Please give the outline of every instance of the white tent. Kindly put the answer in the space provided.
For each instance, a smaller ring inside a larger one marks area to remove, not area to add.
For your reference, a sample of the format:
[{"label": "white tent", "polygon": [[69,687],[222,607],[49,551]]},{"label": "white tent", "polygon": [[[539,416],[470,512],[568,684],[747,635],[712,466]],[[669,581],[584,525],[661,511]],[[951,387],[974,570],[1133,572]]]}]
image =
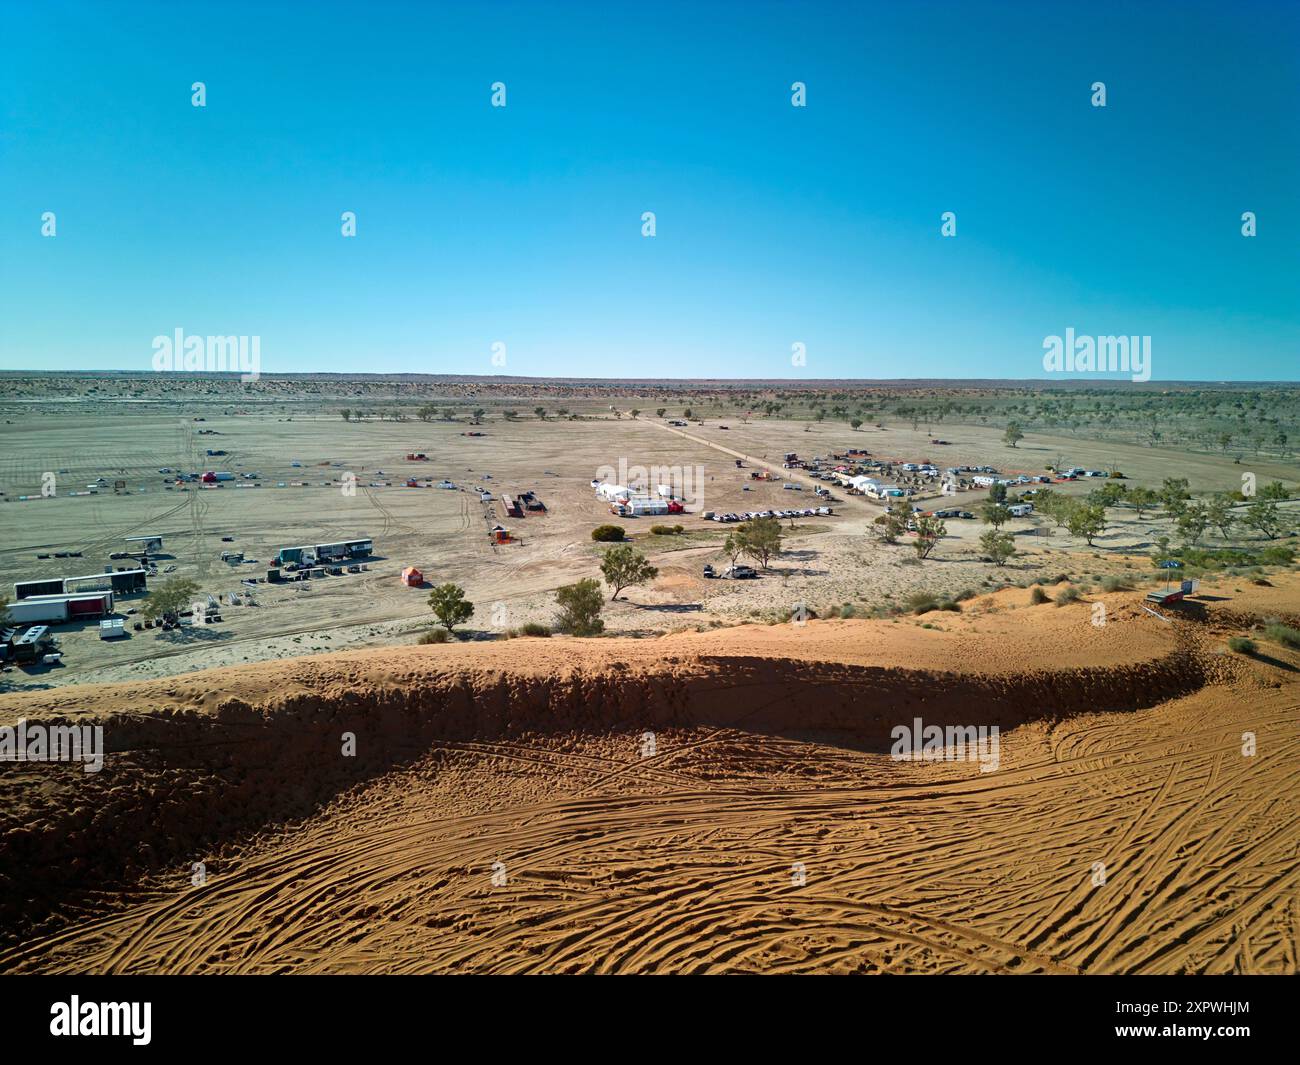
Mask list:
[{"label": "white tent", "polygon": [[630,490],[625,486],[605,482],[598,485],[596,489],[597,496],[603,500],[608,501],[612,501],[620,499],[626,499],[630,497]]}]

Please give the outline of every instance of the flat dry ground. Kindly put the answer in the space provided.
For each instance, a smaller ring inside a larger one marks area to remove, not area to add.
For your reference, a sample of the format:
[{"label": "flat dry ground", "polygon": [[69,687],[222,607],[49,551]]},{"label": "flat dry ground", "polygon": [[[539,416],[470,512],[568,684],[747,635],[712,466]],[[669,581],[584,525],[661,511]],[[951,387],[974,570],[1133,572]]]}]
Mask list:
[{"label": "flat dry ground", "polygon": [[[174,677],[0,696],[0,719],[101,721],[111,753],[102,774],[49,765],[4,766],[0,776],[0,896],[10,940],[0,948],[0,972],[486,972],[1297,973],[1300,922],[1300,654],[1263,641],[1255,659],[1224,652],[1225,639],[1270,614],[1295,619],[1300,581],[1289,575],[1272,586],[1209,584],[1196,604],[1163,620],[1144,611],[1136,593],[1107,594],[1107,624],[1095,628],[1090,604],[1030,606],[1021,588],[979,598],[932,630],[914,624],[856,620],[685,633],[655,639],[531,640],[351,652]],[[999,725],[1002,764],[990,774],[967,762],[897,762],[888,757],[890,728],[918,716],[937,724]],[[356,735],[357,758],[339,757],[343,732]],[[191,860],[207,862],[207,883],[191,885]]]},{"label": "flat dry ground", "polygon": [[[265,564],[231,567],[218,559],[229,548],[265,562],[282,546],[371,535],[380,556],[367,573],[285,586],[257,586],[257,606],[227,607],[222,624],[182,633],[136,633],[121,642],[101,642],[93,627],[60,629],[66,661],[59,668],[5,673],[4,685],[19,688],[158,676],[321,651],[407,642],[431,621],[423,593],[399,585],[398,573],[413,563],[433,582],[452,580],[464,586],[478,610],[469,627],[490,631],[554,617],[553,589],[597,572],[599,555],[588,532],[609,517],[588,486],[601,465],[703,466],[703,508],[740,511],[813,503],[812,494],[750,481],[725,448],[776,463],[788,449],[807,456],[859,445],[881,456],[1037,471],[1058,458],[1085,466],[1119,465],[1135,484],[1158,485],[1165,476],[1188,476],[1196,490],[1238,488],[1243,467],[1228,458],[1032,436],[1013,451],[1001,443],[998,428],[935,426],[951,446],[930,446],[928,433],[902,428],[853,432],[842,424],[730,420],[676,433],[646,417],[571,422],[488,419],[481,438],[464,437],[465,423],[344,423],[336,415],[222,414],[215,403],[205,422],[131,412],[43,413],[35,402],[31,410],[0,425],[0,481],[9,501],[0,505],[7,534],[0,552],[0,582],[98,571],[128,535],[163,533],[174,571],[216,594],[239,590],[239,577],[265,575]],[[661,576],[605,610],[609,631],[633,634],[662,632],[789,610],[802,602],[822,615],[846,602],[872,607],[915,587],[950,594],[995,580],[1149,567],[1148,547],[1167,524],[1123,516],[1093,550],[1059,531],[1036,537],[1036,520],[1014,523],[1024,555],[1002,572],[976,561],[979,522],[949,521],[950,537],[924,566],[907,565],[911,548],[878,546],[864,532],[879,508],[860,499],[846,499],[831,519],[814,519],[787,533],[789,552],[762,581],[707,582],[699,575],[704,562],[718,562],[725,528],[689,515],[678,519],[693,535],[643,541]],[[413,474],[506,490],[536,489],[550,509],[546,516],[509,521],[470,491],[368,487],[372,480],[400,481]],[[261,488],[180,491],[164,489],[159,467],[261,472]],[[102,477],[127,480],[129,493],[16,502],[18,495],[38,493],[43,472],[55,472],[61,494]],[[1260,482],[1300,479],[1296,463],[1252,465]],[[521,545],[492,548],[486,530],[499,519],[523,536]],[[82,550],[79,560],[36,560],[37,551]],[[335,483],[346,470],[358,477],[355,495],[345,495]],[[622,522],[640,538],[654,520]],[[408,450],[428,453],[428,463],[404,462]],[[205,448],[225,448],[229,456],[206,459]],[[975,505],[975,493],[954,502]]]}]

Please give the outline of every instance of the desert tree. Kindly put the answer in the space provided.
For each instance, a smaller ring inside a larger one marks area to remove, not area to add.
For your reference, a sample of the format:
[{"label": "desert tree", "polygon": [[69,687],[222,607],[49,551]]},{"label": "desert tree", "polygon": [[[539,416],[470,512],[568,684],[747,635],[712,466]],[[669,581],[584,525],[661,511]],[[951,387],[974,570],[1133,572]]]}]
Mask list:
[{"label": "desert tree", "polygon": [[1012,515],[1009,509],[1001,503],[990,500],[985,503],[981,509],[981,519],[984,523],[992,526],[995,531],[1010,520]]},{"label": "desert tree", "polygon": [[601,572],[606,582],[613,588],[612,601],[626,588],[646,583],[657,576],[658,570],[646,558],[631,545],[624,545],[606,550],[601,565]]},{"label": "desert tree", "polygon": [[1263,534],[1269,539],[1275,539],[1282,533],[1284,526],[1284,521],[1282,513],[1276,502],[1269,500],[1255,502],[1250,505],[1242,520],[1244,525]]},{"label": "desert tree", "polygon": [[941,520],[927,515],[922,515],[915,520],[916,532],[916,539],[912,542],[919,560],[923,560],[929,557],[939,541],[946,535],[946,526]]},{"label": "desert tree", "polygon": [[1144,511],[1151,509],[1159,502],[1157,494],[1151,489],[1144,487],[1136,487],[1129,490],[1126,497],[1128,504],[1134,508],[1138,520],[1142,520]]},{"label": "desert tree", "polygon": [[1198,500],[1186,505],[1177,519],[1177,528],[1182,535],[1186,543],[1194,546],[1199,543],[1210,523],[1209,511],[1206,505]]},{"label": "desert tree", "polygon": [[768,569],[770,560],[781,553],[782,531],[778,521],[774,518],[758,518],[746,522],[738,527],[734,535],[741,540],[745,554],[758,561],[764,570]]},{"label": "desert tree", "polygon": [[1185,478],[1165,478],[1159,493],[1160,501],[1168,515],[1176,520],[1186,508],[1186,501],[1189,497],[1189,481]]},{"label": "desert tree", "polygon": [[581,637],[596,636],[604,630],[604,622],[600,616],[603,606],[603,599],[599,582],[593,578],[587,578],[570,585],[560,587],[556,593],[556,604],[561,608],[556,620],[556,631]]},{"label": "desert tree", "polygon": [[149,597],[142,608],[142,613],[146,620],[154,621],[169,616],[174,616],[194,602],[200,591],[198,584],[191,580],[179,577],[171,577],[149,592]]},{"label": "desert tree", "polygon": [[431,610],[448,632],[452,632],[455,626],[469,620],[474,615],[474,604],[465,599],[464,589],[454,583],[448,582],[434,587],[427,598]]},{"label": "desert tree", "polygon": [[1072,535],[1083,537],[1088,545],[1092,547],[1095,537],[1105,531],[1106,523],[1105,508],[1098,504],[1072,501],[1066,517],[1066,525]]},{"label": "desert tree", "polygon": [[1236,520],[1233,511],[1233,501],[1230,496],[1220,493],[1212,497],[1206,505],[1206,518],[1209,525],[1217,529],[1224,540],[1229,539],[1231,529]]},{"label": "desert tree", "polygon": [[981,549],[997,566],[1002,566],[1017,553],[1013,536],[1009,533],[1003,533],[991,528],[980,536]]}]

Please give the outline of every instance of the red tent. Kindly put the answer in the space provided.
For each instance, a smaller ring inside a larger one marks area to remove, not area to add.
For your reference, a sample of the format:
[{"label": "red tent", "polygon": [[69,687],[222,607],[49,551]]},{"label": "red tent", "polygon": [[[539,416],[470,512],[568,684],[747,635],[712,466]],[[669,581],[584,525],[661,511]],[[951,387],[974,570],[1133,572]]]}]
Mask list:
[{"label": "red tent", "polygon": [[217,483],[216,473],[210,471],[204,473],[201,479],[202,483]]},{"label": "red tent", "polygon": [[401,578],[402,583],[410,587],[418,587],[422,585],[424,581],[423,575],[419,570],[414,567],[407,567],[402,571]]}]

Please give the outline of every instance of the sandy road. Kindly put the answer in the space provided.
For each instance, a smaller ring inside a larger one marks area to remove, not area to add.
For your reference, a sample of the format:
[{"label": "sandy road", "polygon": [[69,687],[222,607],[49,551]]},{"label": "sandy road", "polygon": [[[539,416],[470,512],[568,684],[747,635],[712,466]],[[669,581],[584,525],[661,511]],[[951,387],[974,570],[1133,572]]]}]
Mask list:
[{"label": "sandy road", "polygon": [[[706,438],[657,421],[641,420],[646,424],[666,432],[672,433],[745,462],[752,466],[765,469],[777,479],[784,482],[798,483],[813,489],[826,486],[798,469],[786,469],[765,460],[725,446]],[[847,502],[873,515],[883,513],[884,508],[868,501],[865,497],[845,494],[836,505]]]}]

